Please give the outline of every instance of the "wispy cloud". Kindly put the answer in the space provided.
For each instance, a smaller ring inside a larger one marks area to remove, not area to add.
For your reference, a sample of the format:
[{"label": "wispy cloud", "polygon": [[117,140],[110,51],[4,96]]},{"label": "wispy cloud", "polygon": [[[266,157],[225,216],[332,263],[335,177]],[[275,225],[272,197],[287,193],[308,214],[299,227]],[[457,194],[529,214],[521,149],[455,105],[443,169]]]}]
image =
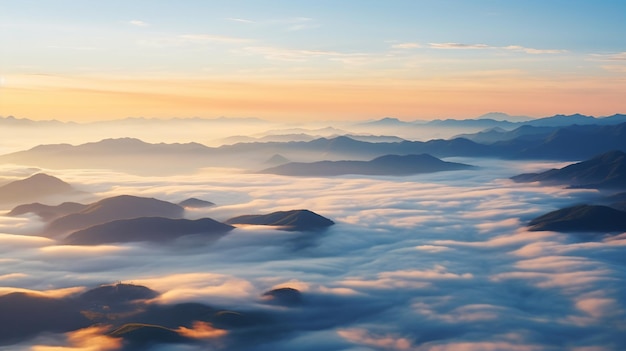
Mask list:
[{"label": "wispy cloud", "polygon": [[149,26],[149,23],[139,20],[132,20],[128,22],[128,23],[134,26],[141,27],[145,27]]},{"label": "wispy cloud", "polygon": [[555,54],[566,53],[568,50],[556,49],[544,49],[530,48],[522,46],[517,45],[499,46],[493,46],[485,44],[480,43],[476,44],[471,44],[451,42],[445,43],[429,43],[429,47],[436,49],[481,49],[504,50],[522,52],[529,54]]},{"label": "wispy cloud", "polygon": [[618,52],[620,53],[602,54],[594,54],[590,55],[595,59],[597,60],[608,61],[626,61],[626,52]]},{"label": "wispy cloud", "polygon": [[519,51],[524,52],[530,54],[555,54],[566,53],[567,51],[568,50],[556,49],[540,49],[523,47],[523,46],[512,45],[510,46],[502,47],[503,49],[515,51]]}]

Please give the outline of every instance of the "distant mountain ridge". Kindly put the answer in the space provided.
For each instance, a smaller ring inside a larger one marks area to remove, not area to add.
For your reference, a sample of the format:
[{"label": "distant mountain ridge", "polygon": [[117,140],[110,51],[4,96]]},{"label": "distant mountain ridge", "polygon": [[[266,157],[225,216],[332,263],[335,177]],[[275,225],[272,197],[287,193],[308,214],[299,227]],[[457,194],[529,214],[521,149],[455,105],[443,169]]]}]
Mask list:
[{"label": "distant mountain ridge", "polygon": [[537,159],[576,160],[585,159],[610,150],[626,150],[626,123],[602,126],[593,125],[556,128],[548,134],[543,130],[538,133],[524,132],[512,139],[483,144],[462,138],[448,140],[436,139],[427,141],[375,142],[360,141],[344,136],[332,138],[321,138],[306,142],[289,142],[247,143],[210,147],[198,143],[150,144],[134,138],[108,139],[74,146],[66,144],[42,145],[26,150],[0,156],[0,163],[27,164],[50,168],[107,168],[139,174],[162,175],[191,172],[203,167],[236,167],[250,169],[256,169],[263,160],[268,160],[272,155],[279,154],[288,159],[303,162],[352,160],[363,161],[386,155],[429,154],[436,157],[497,157],[515,159]]},{"label": "distant mountain ridge", "polygon": [[350,174],[361,175],[382,175],[403,176],[415,174],[466,169],[472,168],[472,166],[460,163],[446,162],[427,154],[419,155],[387,155],[376,158],[370,161],[325,161],[309,163],[301,163],[293,162],[259,171],[259,173],[267,173],[292,176],[333,176]]}]

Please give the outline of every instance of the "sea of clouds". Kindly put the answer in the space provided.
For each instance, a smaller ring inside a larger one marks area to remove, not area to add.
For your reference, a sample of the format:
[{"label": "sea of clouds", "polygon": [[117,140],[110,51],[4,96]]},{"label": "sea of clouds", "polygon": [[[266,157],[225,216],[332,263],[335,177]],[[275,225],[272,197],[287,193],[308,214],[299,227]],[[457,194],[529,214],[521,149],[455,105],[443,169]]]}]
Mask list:
[{"label": "sea of clouds", "polygon": [[[507,178],[516,174],[562,166],[556,163],[457,158],[452,160],[477,165],[479,169],[400,177],[370,177],[348,176],[325,178],[288,177],[209,169],[194,174],[161,178],[143,177],[99,170],[46,171],[91,194],[84,202],[121,194],[152,197],[177,203],[192,196],[217,203],[216,207],[188,211],[188,218],[210,217],[221,221],[237,215],[306,208],[335,221],[336,225],[320,233],[287,232],[258,226],[240,227],[210,245],[184,239],[165,245],[139,243],[95,246],[65,246],[39,235],[44,225],[32,216],[0,218],[0,294],[16,291],[35,291],[57,297],[117,281],[147,286],[161,294],[153,303],[197,302],[236,311],[262,311],[273,319],[250,328],[244,338],[215,332],[201,345],[154,345],[153,350],[271,350],[416,350],[420,351],[549,350],[597,351],[626,349],[626,270],[626,234],[589,242],[565,233],[527,231],[526,222],[549,211],[585,201],[599,194],[591,190],[514,183]],[[1,350],[114,350],[119,347],[100,326],[61,335],[44,335],[16,345],[0,346]],[[268,305],[261,294],[281,286],[301,290],[302,304],[295,306]],[[4,174],[22,174],[17,166]]]}]

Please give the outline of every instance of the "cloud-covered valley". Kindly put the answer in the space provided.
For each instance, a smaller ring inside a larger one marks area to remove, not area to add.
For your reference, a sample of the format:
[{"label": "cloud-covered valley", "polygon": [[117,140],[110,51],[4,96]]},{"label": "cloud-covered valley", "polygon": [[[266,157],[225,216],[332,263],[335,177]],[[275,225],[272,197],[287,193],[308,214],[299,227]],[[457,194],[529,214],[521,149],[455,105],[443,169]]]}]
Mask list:
[{"label": "cloud-covered valley", "polygon": [[[187,210],[186,218],[208,217],[222,221],[237,215],[306,208],[337,222],[323,232],[288,232],[260,226],[241,226],[211,244],[183,238],[166,245],[138,243],[72,246],[39,235],[44,224],[34,216],[0,217],[1,293],[19,292],[65,301],[102,285],[120,283],[148,287],[159,294],[144,302],[134,302],[121,311],[147,322],[183,303],[194,303],[237,316],[230,320],[223,315],[181,320],[180,325],[167,326],[183,339],[140,346],[147,349],[166,350],[240,349],[246,350],[618,350],[626,348],[625,325],[623,237],[619,235],[590,242],[563,233],[527,231],[526,223],[537,215],[597,196],[596,190],[514,183],[507,178],[520,173],[558,167],[563,163],[529,162],[457,158],[479,169],[400,177],[363,177],[301,178],[207,171],[184,176],[155,178],[87,170],[51,171],[95,199],[125,194],[178,202],[191,197],[212,201],[218,206]],[[133,322],[130,316],[67,330],[44,329],[19,340],[0,340],[5,350],[101,350],[132,349],[132,338],[113,330],[120,321]],[[277,288],[296,288],[302,295],[297,304],[286,304],[262,294]],[[88,335],[103,344],[85,344],[80,337]]]}]

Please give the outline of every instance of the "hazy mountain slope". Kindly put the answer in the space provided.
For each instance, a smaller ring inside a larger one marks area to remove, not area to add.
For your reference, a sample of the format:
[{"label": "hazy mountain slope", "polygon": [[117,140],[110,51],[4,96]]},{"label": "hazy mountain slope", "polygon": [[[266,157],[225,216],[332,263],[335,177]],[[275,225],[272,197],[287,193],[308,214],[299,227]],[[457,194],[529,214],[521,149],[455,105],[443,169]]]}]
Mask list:
[{"label": "hazy mountain slope", "polygon": [[532,182],[536,181],[554,184],[566,184],[579,187],[600,188],[626,188],[626,153],[618,150],[614,150],[597,156],[589,160],[573,164],[560,169],[554,169],[539,173],[521,174],[510,178],[517,182]]},{"label": "hazy mountain slope", "polygon": [[113,197],[104,199],[89,205],[81,211],[58,218],[48,224],[46,231],[48,233],[54,234],[72,231],[116,220],[143,217],[155,217],[180,218],[184,215],[184,210],[181,206],[171,203],[153,198],[148,198],[125,195]]},{"label": "hazy mountain slope", "polygon": [[34,201],[55,195],[70,194],[75,192],[75,189],[69,184],[58,178],[43,173],[39,173],[25,179],[14,181],[0,187],[0,203],[21,203]]}]

